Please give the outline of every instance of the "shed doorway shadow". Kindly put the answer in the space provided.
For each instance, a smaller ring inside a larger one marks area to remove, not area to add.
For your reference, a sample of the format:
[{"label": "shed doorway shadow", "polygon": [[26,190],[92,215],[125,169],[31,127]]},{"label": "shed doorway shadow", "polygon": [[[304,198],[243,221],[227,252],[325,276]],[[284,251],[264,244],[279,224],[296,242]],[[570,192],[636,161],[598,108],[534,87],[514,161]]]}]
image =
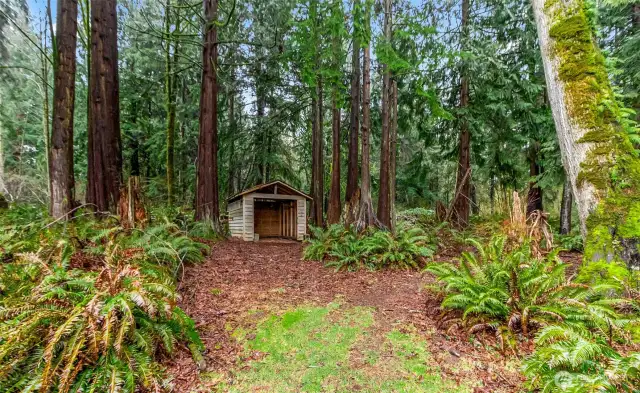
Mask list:
[{"label": "shed doorway shadow", "polygon": [[296,200],[282,200],[256,199],[254,207],[254,232],[258,235],[260,239],[267,238],[275,238],[296,239],[297,220],[296,209]]}]

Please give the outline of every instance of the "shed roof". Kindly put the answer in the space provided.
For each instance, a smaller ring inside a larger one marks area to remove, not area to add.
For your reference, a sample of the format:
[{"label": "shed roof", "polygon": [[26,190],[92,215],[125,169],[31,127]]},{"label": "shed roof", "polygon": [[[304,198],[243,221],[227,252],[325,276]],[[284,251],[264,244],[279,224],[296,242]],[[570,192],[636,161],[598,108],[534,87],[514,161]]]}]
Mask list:
[{"label": "shed roof", "polygon": [[[241,197],[244,195],[257,192],[274,187],[275,186],[282,187],[286,192],[281,194],[287,194],[298,195],[303,197],[309,200],[312,200],[312,197],[305,193],[281,181],[277,180],[272,182],[260,184],[236,194],[228,198],[228,201],[232,201]],[[274,193],[272,190],[269,194],[270,193]]]}]

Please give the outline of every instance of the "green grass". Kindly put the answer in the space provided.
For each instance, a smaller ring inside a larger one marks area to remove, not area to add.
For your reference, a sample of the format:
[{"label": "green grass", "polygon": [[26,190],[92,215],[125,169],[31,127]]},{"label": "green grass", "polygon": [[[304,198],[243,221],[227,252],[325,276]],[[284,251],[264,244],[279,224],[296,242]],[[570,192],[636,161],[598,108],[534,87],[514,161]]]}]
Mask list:
[{"label": "green grass", "polygon": [[232,378],[233,384],[219,384],[214,392],[356,392],[470,392],[472,388],[441,378],[439,369],[432,360],[425,341],[413,333],[396,330],[381,332],[375,322],[373,309],[360,307],[344,307],[337,303],[332,303],[324,307],[301,307],[276,315],[270,315],[258,324],[255,331],[237,330],[235,336],[244,344],[246,361],[238,367]]}]

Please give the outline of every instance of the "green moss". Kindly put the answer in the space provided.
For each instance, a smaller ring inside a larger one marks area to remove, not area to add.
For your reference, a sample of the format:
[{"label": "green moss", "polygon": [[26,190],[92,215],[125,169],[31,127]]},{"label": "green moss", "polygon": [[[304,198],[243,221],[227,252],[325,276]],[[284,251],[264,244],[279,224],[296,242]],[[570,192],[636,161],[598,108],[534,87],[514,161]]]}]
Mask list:
[{"label": "green moss", "polygon": [[469,378],[451,378],[444,374],[429,351],[430,343],[408,326],[403,326],[402,330],[380,331],[381,327],[375,324],[375,310],[367,307],[346,307],[338,303],[332,303],[324,307],[304,306],[268,316],[258,324],[250,336],[244,332],[236,336],[246,349],[239,366],[233,373],[233,385],[227,385],[223,379],[214,387],[214,392],[251,392],[255,391],[280,393],[295,392],[363,392],[470,393],[477,382]]},{"label": "green moss", "polygon": [[640,161],[625,129],[620,126],[622,117],[621,111],[610,85],[604,59],[594,39],[588,11],[580,6],[569,7],[558,0],[547,0],[545,11],[551,20],[550,35],[553,40],[552,52],[560,63],[559,76],[565,86],[565,100],[571,118],[586,132],[578,142],[592,144],[578,176],[578,186],[582,188],[587,182],[594,186],[600,202],[597,210],[590,215],[587,225],[589,235],[585,247],[585,261],[604,260],[612,264],[605,276],[621,273],[616,267],[620,261],[619,239],[640,238]]}]

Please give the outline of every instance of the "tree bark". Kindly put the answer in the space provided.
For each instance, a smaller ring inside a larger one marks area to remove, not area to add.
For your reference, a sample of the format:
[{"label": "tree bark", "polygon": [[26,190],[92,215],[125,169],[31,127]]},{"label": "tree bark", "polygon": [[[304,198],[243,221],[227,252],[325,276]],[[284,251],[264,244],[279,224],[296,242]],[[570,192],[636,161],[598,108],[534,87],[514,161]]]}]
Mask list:
[{"label": "tree bark", "polygon": [[[45,146],[46,168],[50,168],[51,157],[50,124],[49,89],[47,83],[43,83],[43,110],[42,115],[43,137]],[[40,60],[41,62],[41,77],[43,81],[49,81],[49,63],[46,57],[45,52],[41,52]],[[44,22],[48,22],[50,28],[52,29],[51,7],[50,0],[48,0],[46,8],[47,10],[47,16]],[[43,26],[41,31],[42,43],[42,47],[46,47],[47,41],[47,29]],[[49,176],[50,169],[46,174],[47,187],[49,199],[52,193],[51,190],[51,182]],[[52,36],[53,46],[55,46],[55,38]],[[51,33],[53,36],[53,32],[51,29]]]},{"label": "tree bark", "polygon": [[640,209],[640,162],[625,130],[618,126],[619,109],[609,81],[604,59],[599,50],[585,10],[584,0],[563,0],[550,3],[544,0],[532,0],[542,55],[549,99],[552,110],[565,170],[576,202],[582,234],[586,237],[585,261],[601,260],[625,262],[630,268],[640,266],[640,255],[638,248],[640,235],[637,214]]},{"label": "tree bark", "polygon": [[[229,122],[230,140],[228,170],[228,195],[229,197],[239,192],[238,178],[235,163],[236,159],[235,146],[235,142],[237,130],[237,121],[235,115],[235,90],[228,91],[228,110]],[[231,86],[235,86],[235,77],[232,72],[230,83]]]},{"label": "tree bark", "polygon": [[[461,114],[461,129],[459,137],[459,150],[456,186],[452,208],[452,223],[459,228],[465,228],[469,225],[470,207],[471,176],[470,153],[471,136],[466,118],[466,114]],[[469,84],[467,72],[467,67],[463,62],[461,69],[460,102],[460,109],[464,110],[468,107],[469,101]],[[469,0],[462,0],[462,7],[461,30],[462,49],[465,49],[469,35],[468,30],[470,7]]]},{"label": "tree bark", "polygon": [[91,91],[91,137],[88,160],[91,160],[87,200],[99,212],[115,212],[118,204],[122,179],[122,156],[120,126],[118,72],[117,27],[116,0],[91,0],[91,40],[92,44],[91,57],[90,87]]},{"label": "tree bark", "polygon": [[[262,76],[263,72],[261,64],[256,64],[256,74],[255,83],[256,87],[257,125],[256,139],[260,145],[264,146],[266,137],[265,114],[266,103],[265,90],[261,76]],[[265,149],[261,148],[257,156],[258,168],[258,181],[262,183],[266,183],[266,158]]]},{"label": "tree bark", "polygon": [[[358,186],[358,136],[360,125],[360,40],[356,23],[354,23],[353,31],[352,58],[352,69],[350,93],[350,128],[348,144],[347,171],[347,181],[345,197],[345,201],[351,201]],[[360,0],[354,0],[353,11],[353,21],[357,20],[356,15],[359,14]]]},{"label": "tree bark", "polygon": [[51,158],[49,164],[49,176],[51,184],[51,214],[54,218],[69,217],[68,213],[73,209],[75,197],[74,190],[75,186],[73,164],[73,121],[75,98],[76,47],[78,7],[77,0],[58,0],[56,26],[56,44],[54,74],[53,117],[51,145]]},{"label": "tree bark", "polygon": [[397,136],[398,114],[398,89],[396,80],[391,80],[391,108],[390,145],[391,156],[390,157],[390,200],[391,222],[391,228],[395,230],[396,224],[396,210],[395,206],[396,202],[396,182],[397,154]]},{"label": "tree bark", "polygon": [[341,213],[340,178],[340,109],[338,106],[338,96],[337,86],[334,86],[332,94],[332,172],[330,194],[327,219],[329,224],[334,224],[339,222]]},{"label": "tree bark", "polygon": [[[165,62],[166,67],[165,72],[165,83],[166,105],[167,116],[166,139],[167,146],[166,159],[166,171],[167,201],[170,206],[174,203],[175,145],[176,113],[177,81],[177,77],[174,68],[178,60],[178,43],[173,37],[170,30],[171,22],[171,0],[167,0],[165,6],[165,24],[166,46]],[[175,30],[178,31],[180,18],[177,16]]]},{"label": "tree bark", "polygon": [[564,183],[563,190],[561,205],[560,216],[560,234],[565,235],[569,234],[571,230],[572,208],[573,199],[572,198],[571,184],[569,179],[566,179]]},{"label": "tree bark", "polygon": [[[380,221],[387,228],[391,228],[390,193],[390,113],[391,106],[390,99],[390,70],[388,64],[383,64],[382,107],[382,128],[380,145],[380,179],[377,214]],[[387,43],[391,42],[391,0],[384,0],[384,36]]]},{"label": "tree bark", "polygon": [[[329,224],[335,224],[339,222],[342,211],[341,196],[341,171],[340,138],[340,132],[341,112],[338,101],[339,99],[339,90],[341,86],[341,78],[331,78],[332,90],[332,152],[331,181],[330,192],[327,211],[327,220]],[[332,54],[333,56],[332,67],[336,72],[340,72],[340,54],[341,44],[340,37],[333,33],[332,46]]]},{"label": "tree bark", "polygon": [[317,50],[315,56],[316,81],[312,101],[312,142],[312,182],[311,186],[312,190],[311,195],[313,199],[311,202],[311,223],[318,227],[324,226],[323,217],[324,196],[323,143],[322,79],[318,74],[320,67],[320,59],[319,50],[320,46],[319,25],[319,17],[317,7],[317,1],[311,1],[311,8],[309,14],[313,24],[313,37]]},{"label": "tree bark", "polygon": [[85,50],[85,61],[87,72],[87,83],[88,97],[86,101],[87,131],[87,177],[85,187],[85,200],[88,204],[91,193],[90,187],[92,187],[94,182],[93,182],[92,178],[94,170],[92,157],[93,157],[93,136],[92,127],[91,104],[90,92],[92,88],[91,75],[91,44],[90,40],[91,34],[91,25],[90,0],[79,0],[82,25],[84,32],[85,40],[80,40]]},{"label": "tree bark", "polygon": [[[542,190],[538,185],[536,180],[534,181],[530,181],[527,199],[527,208],[526,213],[528,217],[531,214],[535,211],[543,211],[543,194]],[[536,178],[542,174],[542,167],[539,163],[539,158],[540,146],[539,142],[535,141],[529,152],[530,178]]]},{"label": "tree bark", "polygon": [[315,92],[315,97],[312,101],[313,108],[312,111],[313,121],[312,128],[312,183],[311,222],[314,225],[319,227],[324,225],[323,220],[324,189],[323,162],[323,146],[322,123],[322,91],[321,82],[318,80]]},{"label": "tree bark", "polygon": [[197,175],[196,220],[211,222],[215,230],[219,230],[218,164],[217,162],[218,148],[217,101],[217,31],[216,25],[218,0],[203,0],[204,6],[205,21],[203,51],[203,66],[200,99],[199,135],[198,150]]},{"label": "tree bark", "polygon": [[[374,214],[371,196],[370,159],[370,131],[371,123],[370,112],[371,92],[370,69],[370,43],[366,42],[363,51],[363,68],[362,113],[361,135],[362,149],[360,203],[354,224],[356,231],[360,232],[373,225],[380,226],[382,225]],[[364,18],[364,24],[365,34],[368,38],[370,31],[370,11],[367,6]]]}]

